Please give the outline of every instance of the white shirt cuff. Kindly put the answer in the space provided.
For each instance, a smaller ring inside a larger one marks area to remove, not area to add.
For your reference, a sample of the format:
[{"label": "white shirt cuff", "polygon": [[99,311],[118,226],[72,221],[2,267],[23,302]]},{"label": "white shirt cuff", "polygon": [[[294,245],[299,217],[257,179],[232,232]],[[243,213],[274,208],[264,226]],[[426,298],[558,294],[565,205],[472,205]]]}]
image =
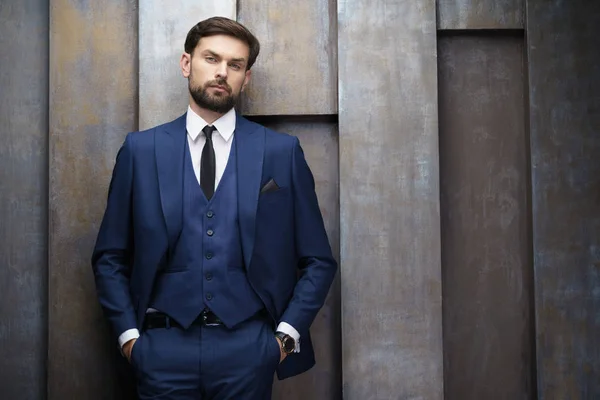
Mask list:
[{"label": "white shirt cuff", "polygon": [[124,332],[120,335],[118,339],[119,347],[122,348],[124,344],[133,339],[136,339],[140,337],[140,333],[139,333],[138,329],[134,328],[135,329],[130,329]]},{"label": "white shirt cuff", "polygon": [[293,338],[294,338],[296,345],[294,350],[295,354],[300,352],[300,335],[298,331],[293,327],[289,324],[285,322],[280,322],[278,326],[277,327],[276,331],[285,333]]}]

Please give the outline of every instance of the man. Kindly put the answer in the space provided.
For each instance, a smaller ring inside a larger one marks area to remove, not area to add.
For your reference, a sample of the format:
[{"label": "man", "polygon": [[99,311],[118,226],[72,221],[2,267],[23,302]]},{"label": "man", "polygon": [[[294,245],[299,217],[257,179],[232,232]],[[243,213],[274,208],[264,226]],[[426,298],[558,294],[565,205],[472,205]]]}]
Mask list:
[{"label": "man", "polygon": [[130,133],[119,151],[108,194],[107,205],[92,259],[99,299],[124,354],[131,363],[137,377],[139,398],[168,399],[269,399],[275,370],[281,380],[303,372],[314,366],[314,355],[308,329],[324,302],[337,268],[327,239],[314,188],[313,178],[297,139],[250,122],[235,112],[234,105],[251,78],[251,68],[259,53],[259,42],[241,23],[218,17],[200,22],[189,31],[179,66],[189,83],[189,107],[184,115],[169,123],[141,132]]}]

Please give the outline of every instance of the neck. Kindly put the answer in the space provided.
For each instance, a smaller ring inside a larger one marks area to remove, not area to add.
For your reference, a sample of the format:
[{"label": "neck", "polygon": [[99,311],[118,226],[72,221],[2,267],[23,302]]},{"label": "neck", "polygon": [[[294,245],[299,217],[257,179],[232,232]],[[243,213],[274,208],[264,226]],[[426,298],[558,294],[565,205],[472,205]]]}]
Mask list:
[{"label": "neck", "polygon": [[190,98],[190,108],[198,115],[208,124],[211,124],[225,114],[220,113],[203,108],[199,106]]}]

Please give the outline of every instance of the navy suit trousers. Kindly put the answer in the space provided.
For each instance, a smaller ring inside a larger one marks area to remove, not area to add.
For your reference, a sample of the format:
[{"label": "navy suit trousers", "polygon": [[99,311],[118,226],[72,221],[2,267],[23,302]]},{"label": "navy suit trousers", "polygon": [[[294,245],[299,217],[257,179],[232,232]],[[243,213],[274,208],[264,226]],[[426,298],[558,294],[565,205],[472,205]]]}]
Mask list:
[{"label": "navy suit trousers", "polygon": [[247,400],[270,400],[274,375],[280,359],[280,349],[271,324],[266,317],[253,317],[232,329],[221,326],[203,326],[195,324],[185,331],[177,327],[149,329],[144,331],[133,346],[131,361],[137,377],[139,399],[208,400],[242,399]]}]

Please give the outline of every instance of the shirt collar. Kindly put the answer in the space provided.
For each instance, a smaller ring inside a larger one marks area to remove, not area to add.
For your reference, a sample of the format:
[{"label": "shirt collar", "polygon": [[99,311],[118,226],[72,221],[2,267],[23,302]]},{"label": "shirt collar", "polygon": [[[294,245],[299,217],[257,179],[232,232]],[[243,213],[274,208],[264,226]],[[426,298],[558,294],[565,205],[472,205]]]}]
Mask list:
[{"label": "shirt collar", "polygon": [[[236,116],[235,109],[233,108],[223,115],[212,124],[223,138],[226,142],[230,140],[235,130],[236,120]],[[207,124],[199,115],[194,112],[190,106],[188,108],[186,118],[186,126],[188,134],[193,141],[195,141],[202,130]]]}]

